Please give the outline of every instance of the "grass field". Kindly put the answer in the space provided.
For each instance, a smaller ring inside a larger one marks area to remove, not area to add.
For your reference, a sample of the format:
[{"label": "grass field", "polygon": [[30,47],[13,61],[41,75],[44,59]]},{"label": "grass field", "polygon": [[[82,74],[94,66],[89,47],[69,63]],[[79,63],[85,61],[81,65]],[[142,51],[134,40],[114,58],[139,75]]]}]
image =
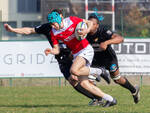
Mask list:
[{"label": "grass field", "polygon": [[99,86],[106,92],[108,92],[118,100],[118,105],[108,108],[103,108],[99,106],[88,106],[89,99],[76,92],[76,91],[69,86],[57,87],[43,87],[36,86],[32,87],[0,87],[0,113],[150,113],[150,88],[149,86],[145,86],[141,87],[141,100],[138,104],[134,104],[133,101],[132,97],[128,91],[118,86]]},{"label": "grass field", "polygon": [[106,92],[107,92],[113,96],[118,100],[118,105],[108,108],[103,108],[99,106],[88,106],[89,99],[76,92],[76,91],[69,86],[57,87],[50,87],[46,86],[38,87],[40,86],[28,87],[24,87],[20,86],[22,87],[0,87],[0,113],[150,113],[150,88],[149,86],[145,86],[141,87],[141,100],[138,104],[134,104],[133,101],[132,97],[128,91],[124,89],[119,86],[99,86]]}]

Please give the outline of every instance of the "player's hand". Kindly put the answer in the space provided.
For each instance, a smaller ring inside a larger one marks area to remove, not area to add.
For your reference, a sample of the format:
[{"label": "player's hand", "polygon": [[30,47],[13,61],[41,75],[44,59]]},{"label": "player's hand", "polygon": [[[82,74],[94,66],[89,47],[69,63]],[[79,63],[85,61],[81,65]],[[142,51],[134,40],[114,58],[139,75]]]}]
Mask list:
[{"label": "player's hand", "polygon": [[8,24],[4,24],[5,29],[10,32],[13,32],[13,28],[9,25]]},{"label": "player's hand", "polygon": [[76,81],[78,81],[78,77],[73,75],[72,74],[72,79]]},{"label": "player's hand", "polygon": [[78,82],[78,77],[73,75],[71,75],[68,79],[68,80],[70,84],[75,86]]},{"label": "player's hand", "polygon": [[47,49],[46,48],[44,52],[47,57],[49,55],[47,54],[51,54],[51,50],[52,49],[48,48]]},{"label": "player's hand", "polygon": [[106,50],[108,45],[106,44],[108,43],[103,42],[99,44],[101,45],[99,47],[101,48],[99,49]]},{"label": "player's hand", "polygon": [[79,80],[77,76],[72,75],[67,79],[71,82],[74,82]]},{"label": "player's hand", "polygon": [[78,29],[78,32],[79,36],[85,36],[89,31],[86,29]]}]

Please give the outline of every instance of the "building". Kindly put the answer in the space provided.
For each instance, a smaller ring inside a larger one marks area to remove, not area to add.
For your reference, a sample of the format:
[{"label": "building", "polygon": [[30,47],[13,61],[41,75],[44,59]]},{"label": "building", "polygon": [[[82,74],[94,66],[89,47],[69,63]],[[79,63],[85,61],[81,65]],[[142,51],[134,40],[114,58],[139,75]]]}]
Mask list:
[{"label": "building", "polygon": [[17,35],[13,33],[9,33],[4,30],[3,25],[5,23],[7,23],[14,27],[23,27],[30,26],[28,27],[32,26],[32,27],[36,25],[39,25],[41,22],[42,18],[41,14],[41,10],[40,6],[41,2],[40,0],[0,0],[0,16],[1,28],[2,36],[2,40],[7,40],[11,37],[16,37]]}]

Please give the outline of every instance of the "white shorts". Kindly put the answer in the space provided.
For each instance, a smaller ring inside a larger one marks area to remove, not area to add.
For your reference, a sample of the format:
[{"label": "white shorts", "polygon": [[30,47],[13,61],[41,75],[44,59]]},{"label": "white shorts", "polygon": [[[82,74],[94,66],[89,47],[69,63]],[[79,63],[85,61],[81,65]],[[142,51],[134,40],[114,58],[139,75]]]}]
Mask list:
[{"label": "white shorts", "polygon": [[89,66],[91,65],[94,55],[94,51],[91,45],[88,45],[87,47],[79,51],[78,53],[74,54],[73,55],[74,60],[77,56],[80,56],[86,59],[86,65]]}]

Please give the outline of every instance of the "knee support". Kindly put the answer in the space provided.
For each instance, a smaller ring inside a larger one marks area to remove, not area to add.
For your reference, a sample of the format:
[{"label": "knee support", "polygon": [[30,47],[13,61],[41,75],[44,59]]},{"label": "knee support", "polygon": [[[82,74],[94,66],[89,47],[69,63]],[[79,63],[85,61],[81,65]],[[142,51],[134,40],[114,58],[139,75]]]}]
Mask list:
[{"label": "knee support", "polygon": [[121,78],[121,75],[119,74],[117,75],[112,77],[112,78],[115,82]]}]

